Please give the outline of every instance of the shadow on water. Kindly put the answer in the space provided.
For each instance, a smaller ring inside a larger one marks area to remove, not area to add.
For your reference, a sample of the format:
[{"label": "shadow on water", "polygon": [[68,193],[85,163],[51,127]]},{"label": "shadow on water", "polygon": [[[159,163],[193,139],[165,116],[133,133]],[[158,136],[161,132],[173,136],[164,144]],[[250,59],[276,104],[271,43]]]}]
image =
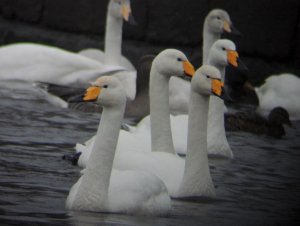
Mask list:
[{"label": "shadow on water", "polygon": [[228,138],[235,156],[233,160],[210,158],[210,165],[211,173],[216,189],[217,198],[212,200],[172,200],[172,213],[166,217],[135,216],[116,214],[77,212],[70,212],[65,209],[65,201],[70,188],[78,178],[80,169],[62,160],[62,155],[66,153],[72,153],[75,144],[87,140],[97,129],[99,117],[97,114],[86,114],[53,107],[46,102],[36,93],[24,91],[20,92],[15,91],[12,98],[10,90],[4,88],[0,90],[0,208],[0,225],[137,225],[295,225],[299,221],[300,163],[300,122],[294,122],[294,128],[287,128],[287,137],[281,140],[275,140],[267,137],[235,132],[228,133]]}]

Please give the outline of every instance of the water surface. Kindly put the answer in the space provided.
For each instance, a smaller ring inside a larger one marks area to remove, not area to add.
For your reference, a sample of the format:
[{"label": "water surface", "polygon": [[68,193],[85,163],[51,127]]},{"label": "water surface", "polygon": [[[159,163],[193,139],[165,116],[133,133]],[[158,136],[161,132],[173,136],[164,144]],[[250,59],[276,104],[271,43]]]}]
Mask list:
[{"label": "water surface", "polygon": [[146,217],[115,214],[76,212],[71,212],[65,209],[65,202],[69,189],[78,179],[80,169],[65,162],[62,158],[63,154],[73,152],[75,143],[84,141],[94,134],[98,125],[99,115],[82,113],[55,107],[47,103],[41,94],[28,88],[27,90],[12,89],[4,86],[0,90],[0,225],[146,225],[262,225],[295,225],[299,223],[300,179],[300,122],[294,122],[294,128],[288,128],[286,137],[280,140],[238,132],[231,132],[227,134],[235,156],[234,160],[210,159],[212,177],[216,188],[217,198],[213,200],[194,202],[172,201],[172,214],[167,217]]}]

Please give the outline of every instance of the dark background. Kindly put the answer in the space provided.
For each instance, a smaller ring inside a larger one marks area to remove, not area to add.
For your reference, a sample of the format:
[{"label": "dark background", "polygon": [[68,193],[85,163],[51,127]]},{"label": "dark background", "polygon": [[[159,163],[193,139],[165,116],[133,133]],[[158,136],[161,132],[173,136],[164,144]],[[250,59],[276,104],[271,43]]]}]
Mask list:
[{"label": "dark background", "polygon": [[[184,51],[195,66],[199,66],[201,62],[202,46],[202,31],[204,18],[212,8],[221,8],[227,10],[234,24],[242,34],[242,36],[224,36],[233,40],[236,44],[242,60],[246,63],[249,69],[249,78],[254,85],[260,85],[267,76],[275,73],[288,72],[300,74],[300,0],[187,0],[183,1],[165,0],[131,0],[134,17],[138,24],[134,26],[126,24],[123,30],[123,54],[136,65],[140,57],[145,54],[152,53],[156,54],[161,50],[169,47],[176,48]],[[75,51],[90,47],[103,48],[103,39],[105,24],[107,4],[108,0],[0,0],[0,45],[18,42],[37,42],[56,46]]]}]

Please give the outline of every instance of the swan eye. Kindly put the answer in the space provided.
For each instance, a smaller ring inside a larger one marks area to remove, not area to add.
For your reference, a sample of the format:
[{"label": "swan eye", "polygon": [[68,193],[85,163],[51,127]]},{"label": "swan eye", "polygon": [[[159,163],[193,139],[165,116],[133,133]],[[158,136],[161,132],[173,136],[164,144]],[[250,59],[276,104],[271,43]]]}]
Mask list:
[{"label": "swan eye", "polygon": [[210,79],[212,78],[208,75],[204,75],[206,76],[206,78]]},{"label": "swan eye", "polygon": [[222,20],[221,19],[218,15],[217,18],[218,20]]},{"label": "swan eye", "polygon": [[222,50],[225,51],[227,49],[224,47],[222,47]]},{"label": "swan eye", "polygon": [[183,60],[181,58],[177,58],[177,61],[181,62]]},{"label": "swan eye", "polygon": [[108,88],[108,85],[104,85],[103,88]]}]

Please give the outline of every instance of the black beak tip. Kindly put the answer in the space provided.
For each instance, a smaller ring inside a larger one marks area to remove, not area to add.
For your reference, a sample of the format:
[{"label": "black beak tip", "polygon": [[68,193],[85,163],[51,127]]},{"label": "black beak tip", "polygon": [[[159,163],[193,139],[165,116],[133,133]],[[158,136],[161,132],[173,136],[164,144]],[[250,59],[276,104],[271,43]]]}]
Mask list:
[{"label": "black beak tip", "polygon": [[130,14],[128,19],[128,23],[131,25],[132,25],[136,26],[137,24],[137,23],[134,18],[132,14]]},{"label": "black beak tip", "polygon": [[248,67],[243,63],[244,62],[240,60],[240,58],[237,59],[238,67],[237,66],[238,70],[243,71],[248,71]]},{"label": "black beak tip", "polygon": [[222,87],[222,91],[220,96],[218,96],[218,97],[227,102],[233,102],[233,99],[229,96],[227,91],[223,88]]},{"label": "black beak tip", "polygon": [[71,97],[68,99],[69,104],[70,103],[76,103],[83,102],[83,99],[84,95],[79,95]]},{"label": "black beak tip", "polygon": [[239,36],[242,36],[241,32],[232,25],[231,25],[230,29],[231,27],[231,34]]}]

